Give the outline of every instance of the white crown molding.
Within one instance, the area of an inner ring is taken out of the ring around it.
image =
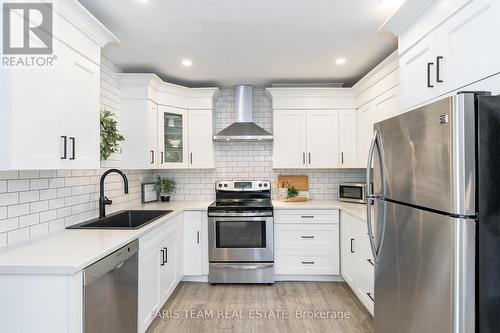
[[[406,0],[392,13],[386,21],[382,24],[378,30],[380,32],[392,32],[397,36],[403,31],[419,16],[436,0]]]
[[[93,40],[102,48],[110,44],[121,44],[120,40],[99,21],[84,7],[76,0],[57,0],[57,1],[41,0],[44,2],[53,4],[54,11],[69,23]]]
[[[399,68],[399,61],[398,50],[396,50],[378,65],[362,78],[352,87],[357,97],[359,96],[389,75],[393,72]]]

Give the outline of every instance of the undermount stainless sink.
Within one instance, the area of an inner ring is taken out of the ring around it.
[[[92,220],[80,223],[66,228],[68,229],[102,229],[125,230],[131,230],[140,228],[158,219],[171,213],[173,210],[128,210],[124,211],[120,211],[105,217]]]

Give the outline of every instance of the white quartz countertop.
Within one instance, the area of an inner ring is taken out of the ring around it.
[[[0,275],[67,275],[74,274],[161,225],[169,221],[183,211],[196,210],[206,210],[211,203],[207,201],[178,201],[167,203],[155,203],[130,207],[130,209],[163,210],[172,210],[172,213],[136,230],[120,230],[78,229],[64,230],[33,239],[27,242],[17,244],[0,249]],[[365,205],[332,201],[311,200],[306,202],[287,202],[273,201],[274,209],[339,209],[361,220],[366,219],[366,209]]]
[[[50,275],[73,274],[81,270],[154,229],[163,223],[167,223],[174,217],[186,210],[206,210],[210,202],[204,201],[189,202],[185,201],[166,203],[155,203],[133,207],[129,209],[162,210],[172,210],[172,213],[136,230],[130,230],[66,229],[59,232],[52,233],[40,238],[36,238],[30,241],[5,247],[0,250],[0,274],[37,274]]]

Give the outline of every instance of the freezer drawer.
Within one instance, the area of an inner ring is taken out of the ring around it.
[[[387,217],[385,222],[378,219],[376,223],[385,225],[383,235],[378,262],[375,267],[375,333],[394,333],[447,332],[462,333],[474,331],[474,295],[475,279],[474,275],[475,255],[475,220],[458,219],[393,203],[387,203]]]
[[[456,95],[390,119],[375,124],[375,139],[377,149],[374,150],[374,192],[378,195],[399,202],[406,203],[447,213],[470,216],[475,214],[475,114],[474,95],[469,93]]]

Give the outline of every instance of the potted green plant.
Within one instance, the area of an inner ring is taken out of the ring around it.
[[[109,110],[106,109],[100,113],[100,133],[101,137],[100,148],[100,154],[101,160],[107,160],[111,154],[115,153],[120,152],[120,143],[125,140],[122,134],[119,133],[118,128],[118,124],[114,117],[115,115]]]
[[[156,178],[154,185],[154,189],[160,194],[160,199],[162,202],[166,202],[170,201],[170,194],[174,192],[176,188],[176,182],[174,178],[165,178],[158,175]]]

